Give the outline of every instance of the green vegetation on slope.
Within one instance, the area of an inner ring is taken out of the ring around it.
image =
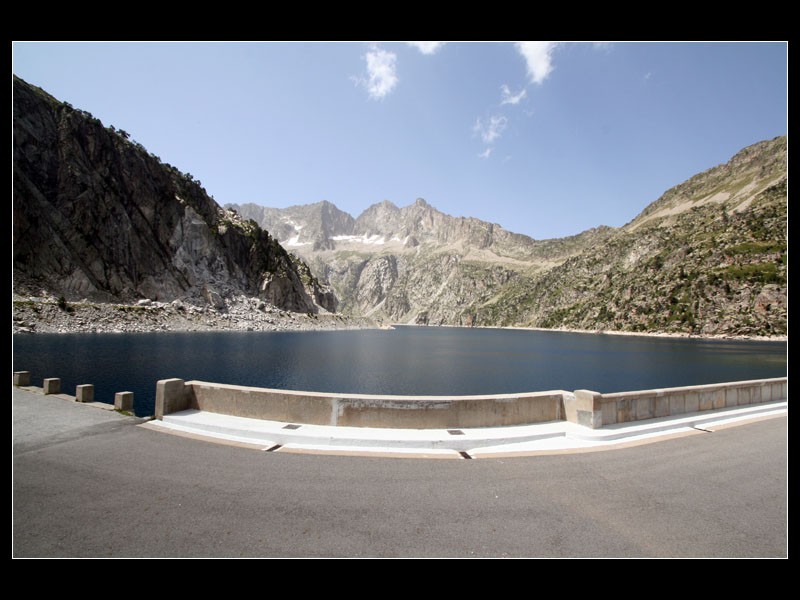
[[[669,225],[654,221],[633,230],[621,230],[607,243],[588,250],[531,282],[505,291],[503,297],[479,315],[481,320],[498,321],[502,324],[521,323],[532,326],[631,331],[679,332],[701,334],[786,335],[787,235],[786,179],[755,196],[750,205],[740,212],[732,211],[730,206],[713,203],[694,208],[681,214]]]

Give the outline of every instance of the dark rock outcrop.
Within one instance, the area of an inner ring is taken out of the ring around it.
[[[225,309],[225,298],[238,293],[261,298],[282,309],[298,312],[336,311],[336,300],[331,291],[316,279],[305,264],[287,253],[267,231],[216,204],[199,182],[147,152],[141,145],[129,140],[126,133],[104,125],[88,113],[75,109],[15,77],[13,83],[14,148],[13,165],[13,211],[14,215],[13,282],[15,292],[38,294],[42,291],[72,299],[85,298],[96,301],[133,301],[143,298],[162,301],[180,299]]]

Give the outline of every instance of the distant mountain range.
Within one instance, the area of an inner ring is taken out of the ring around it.
[[[372,205],[355,219],[328,202],[279,209],[250,204],[226,206],[272,232],[287,249],[306,260],[317,277],[331,285],[344,311],[389,322],[470,325],[513,325],[596,330],[649,331],[733,335],[777,335],[787,333],[787,187],[786,137],[780,137],[745,148],[724,165],[714,167],[671,189],[622,228],[599,227],[569,238],[536,240],[477,219],[447,216],[421,199],[402,209],[387,201]]]

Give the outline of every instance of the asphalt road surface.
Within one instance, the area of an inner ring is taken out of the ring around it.
[[[137,426],[138,420],[13,388],[13,512],[12,553],[14,557],[764,557],[787,557],[787,417],[780,418],[624,449],[590,453],[475,460],[438,460],[320,456],[263,452],[178,437]]]

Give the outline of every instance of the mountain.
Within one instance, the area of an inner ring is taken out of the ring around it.
[[[401,209],[387,200],[369,207],[355,219],[328,202],[282,209],[266,208],[251,203],[229,207],[274,233],[293,252],[307,260],[313,272],[335,290],[343,311],[393,322],[466,325],[491,325],[728,335],[784,335],[787,330],[787,138],[783,136],[745,148],[725,164],[714,167],[667,191],[622,228],[599,227],[568,238],[536,240],[477,219],[448,216],[421,199]]]
[[[529,281],[542,270],[562,262],[590,243],[604,239],[613,232],[611,228],[600,227],[569,238],[542,241],[505,230],[501,226],[473,218],[455,217],[440,212],[421,198],[412,204],[401,208],[386,200],[369,207],[356,219],[327,202],[281,209],[262,207],[254,204],[226,205],[233,211],[275,233],[286,247],[309,262],[313,272],[335,290],[343,311],[355,315],[372,317],[380,321],[447,324],[475,324],[476,306],[492,301],[499,290],[513,280]]]
[[[276,240],[256,224],[218,206],[195,178],[165,163],[128,138],[127,132],[104,127],[102,122],[14,76],[13,85],[13,286],[16,293],[38,295],[41,291],[71,299],[85,298],[100,302],[150,300],[168,301],[178,299],[224,309],[228,297],[240,295],[262,299],[281,309],[306,313],[336,310],[336,296],[313,276],[307,265],[285,251]]]
[[[421,199],[403,208],[383,200],[355,218],[328,202],[278,209],[248,204],[219,207],[198,181],[152,155],[122,132],[14,77],[13,86],[13,291],[28,296],[50,295],[104,302],[184,301],[203,310],[194,319],[216,324],[212,312],[243,319],[267,303],[283,310],[310,314],[337,311],[382,322],[469,325],[501,325],[726,335],[785,335],[787,331],[787,138],[783,136],[745,148],[727,162],[704,172],[669,190],[623,228],[598,227],[564,239],[536,240],[481,220],[447,215]]]
[[[311,205],[295,206],[285,209],[270,208],[252,204],[243,205],[227,204],[226,207],[242,214],[245,218],[254,220],[263,228],[282,241],[286,247],[311,245],[314,250],[332,249],[334,245],[332,241],[335,236],[352,234],[354,227],[353,217],[337,208],[331,202],[323,201]]]
[[[548,271],[532,285],[505,289],[485,317],[500,324],[519,323],[535,326],[636,331],[655,331],[726,335],[785,335],[787,331],[787,245],[788,241],[787,138],[780,137],[748,147],[736,154],[728,163],[712,168],[671,189],[628,224],[609,237],[600,248],[587,248],[579,255]]]

